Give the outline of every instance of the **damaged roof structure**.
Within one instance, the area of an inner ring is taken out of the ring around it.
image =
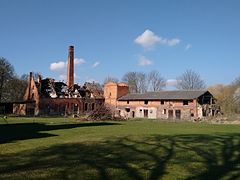
[[[113,113],[118,116],[130,118],[141,118],[164,119],[178,119],[201,118],[207,116],[215,116],[219,111],[215,104],[213,95],[210,92],[197,90],[193,91],[169,91],[149,92],[137,94],[130,94],[128,84],[124,83],[117,83],[109,82],[104,85],[104,89],[96,83],[86,83],[82,86],[74,83],[74,47],[70,45],[68,52],[67,83],[61,82],[57,82],[51,78],[42,79],[40,75],[38,76],[37,80],[35,80],[32,73],[30,73],[28,84],[24,97],[24,101],[21,103],[17,103],[13,105],[13,113],[20,115],[27,115],[31,116],[36,115],[59,115],[84,114],[92,112],[104,104],[112,109]]]
[[[68,56],[67,79],[67,85],[63,82],[57,82],[51,78],[42,79],[41,75],[39,75],[37,80],[34,79],[32,72],[30,72],[28,84],[24,97],[24,103],[15,104],[13,108],[13,113],[20,115],[57,115],[76,114],[88,112],[93,110],[104,103],[103,90],[97,84],[93,83],[86,83],[82,86],[74,83],[74,46],[69,46]]]

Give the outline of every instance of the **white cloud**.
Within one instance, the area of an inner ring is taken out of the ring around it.
[[[148,29],[146,30],[139,36],[135,39],[135,43],[142,45],[145,48],[150,48],[156,44],[156,43],[160,41],[160,38],[153,33],[153,32]]]
[[[169,86],[176,86],[178,84],[178,80],[174,79],[169,79],[166,81],[166,85]]]
[[[62,61],[58,61],[60,62],[55,62],[50,64],[50,70],[55,71],[60,71],[68,69],[67,68],[67,64],[69,63]],[[74,65],[79,66],[77,65],[81,65],[87,62],[83,59],[81,58],[75,58],[74,61]]]
[[[66,63],[62,61],[58,61],[60,62],[55,62],[50,64],[50,70],[55,71],[63,70],[66,66]]]
[[[134,42],[142,46],[146,49],[151,49],[154,45],[158,43],[163,45],[174,46],[180,43],[180,39],[176,38],[171,39],[163,38],[154,34],[155,33],[148,29],[146,30],[139,36],[134,40]]]
[[[92,66],[92,68],[94,68],[100,65],[100,62],[99,61],[95,62]]]
[[[83,64],[87,62],[83,59],[81,58],[75,58],[74,60],[74,64],[77,65],[82,65]]]
[[[192,49],[192,45],[191,44],[187,44],[185,48],[186,51],[190,49],[191,47]]]
[[[151,65],[153,62],[145,57],[141,55],[139,58],[138,65],[140,66],[144,66]]]
[[[180,39],[175,38],[173,39],[167,40],[167,45],[172,46],[174,46],[180,43]]]

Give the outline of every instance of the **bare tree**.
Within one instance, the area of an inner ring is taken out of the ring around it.
[[[234,90],[233,97],[235,108],[235,110],[238,114],[240,111],[240,76],[238,76],[231,84],[231,85]]]
[[[1,57],[0,60],[0,102],[4,101],[3,100],[3,97],[4,93],[8,92],[8,87],[7,85],[9,82],[14,76],[14,69],[13,67],[5,58]]]
[[[138,71],[137,76],[138,92],[141,93],[145,93],[146,92],[148,87],[147,86],[147,75],[145,73],[139,72]]]
[[[29,79],[29,73],[27,74],[23,74],[20,76],[20,80],[28,81]],[[35,81],[36,81],[41,73],[39,72],[32,72],[32,75]]]
[[[151,71],[148,75],[148,88],[150,91],[154,91],[154,92],[162,90],[166,85],[166,81],[161,75],[158,71]]]
[[[116,83],[120,81],[118,79],[114,77],[109,76],[105,78],[104,83],[105,84],[109,82],[115,82]]]
[[[127,83],[128,83],[129,87],[130,94],[131,93],[142,93],[147,91],[147,77],[145,73],[139,72],[128,72],[123,76],[122,80]]]
[[[205,89],[206,87],[204,80],[201,79],[200,75],[192,70],[186,70],[182,75],[177,78],[178,82],[178,83],[176,87],[177,89],[188,90],[198,90]]]

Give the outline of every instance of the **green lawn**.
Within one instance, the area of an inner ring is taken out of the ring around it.
[[[8,118],[8,124],[2,119],[0,119],[0,179],[125,179],[216,179],[240,179],[240,125],[216,125],[199,123],[169,123],[158,120],[148,120],[121,122],[78,122],[74,119],[58,118]]]

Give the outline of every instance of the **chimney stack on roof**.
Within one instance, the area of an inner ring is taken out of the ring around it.
[[[74,83],[74,46],[69,46],[68,55],[68,60],[67,75],[67,84],[68,88],[69,88],[73,87]]]

